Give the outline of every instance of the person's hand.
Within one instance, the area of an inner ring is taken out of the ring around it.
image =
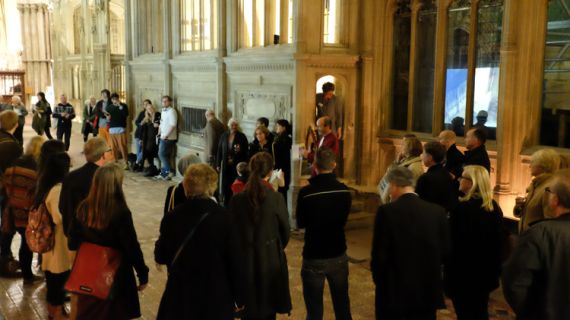
[[[138,291],[142,291],[147,287],[148,283],[144,283],[146,284],[140,284],[137,288]]]

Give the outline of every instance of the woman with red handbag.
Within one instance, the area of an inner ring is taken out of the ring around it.
[[[49,319],[64,319],[66,315],[63,307],[65,300],[64,284],[68,277],[71,264],[70,253],[67,247],[67,239],[63,231],[62,216],[59,210],[59,202],[61,190],[61,184],[70,167],[70,159],[66,152],[58,152],[45,157],[45,161],[40,168],[35,199],[32,209],[34,209],[44,205],[51,218],[53,229],[53,245],[49,251],[42,253],[42,269],[45,275],[47,290],[48,314]],[[42,146],[42,152],[45,156],[47,149]]]
[[[141,316],[139,300],[137,291],[142,291],[148,283],[148,272],[133,223],[132,215],[126,203],[122,187],[124,173],[122,168],[116,163],[109,163],[96,170],[88,197],[78,206],[77,215],[73,220],[69,232],[71,250],[78,250],[70,278],[65,287],[78,294],[77,313],[77,319],[133,319]],[[92,272],[88,271],[94,262],[101,264],[102,252],[107,256],[118,257],[119,264],[116,258]],[[102,281],[96,281],[104,276],[103,272],[114,274],[114,280],[105,287],[101,287]],[[139,283],[138,287],[132,268],[136,270]],[[90,283],[99,287],[90,287]],[[75,283],[75,290],[71,289]]]

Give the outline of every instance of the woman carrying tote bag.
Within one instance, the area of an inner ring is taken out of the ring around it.
[[[124,172],[117,163],[109,163],[97,169],[87,198],[79,205],[76,218],[72,220],[72,225],[69,232],[70,245],[79,247],[70,249],[75,250],[79,249],[71,276],[79,270],[75,270],[83,257],[90,257],[82,254],[82,243],[87,243],[91,249],[95,245],[99,248],[108,248],[109,251],[116,252],[121,256],[121,261],[116,271],[110,295],[107,299],[102,299],[86,294],[78,294],[77,319],[133,319],[141,316],[139,300],[137,291],[142,291],[148,283],[148,272],[133,223],[132,215],[126,203],[122,187]],[[138,287],[134,275],[133,268],[136,270],[139,282]]]

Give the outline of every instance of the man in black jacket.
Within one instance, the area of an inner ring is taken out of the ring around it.
[[[206,143],[205,152],[205,156],[207,163],[215,169],[217,161],[216,160],[217,151],[219,143],[219,139],[226,129],[225,125],[218,119],[217,119],[214,110],[207,110],[205,114],[207,121],[206,126],[204,130],[204,138]]]
[[[464,166],[471,165],[479,165],[485,167],[489,173],[490,171],[490,162],[488,154],[485,146],[486,138],[485,132],[479,128],[473,128],[467,132],[465,137],[466,147],[469,150],[465,152]]]
[[[317,151],[316,158],[313,164],[318,175],[309,179],[309,185],[301,189],[298,196],[296,215],[298,228],[305,228],[305,243],[303,251],[303,262],[301,274],[303,286],[303,291],[307,312],[307,319],[323,319],[323,291],[325,278],[328,280],[336,319],[342,320],[351,319],[350,304],[348,293],[348,259],[346,255],[346,242],[344,229],[351,206],[351,194],[347,186],[337,180],[333,171],[336,166],[336,155],[330,148],[322,148]]]
[[[440,143],[435,141],[425,143],[421,158],[424,166],[428,168],[426,172],[418,178],[416,186],[416,192],[421,199],[437,204],[445,208],[447,212],[451,211],[456,203],[458,196],[457,189],[453,190],[453,181],[450,174],[443,166],[443,162],[445,158],[446,151],[444,146]]]
[[[441,267],[450,249],[448,224],[445,211],[442,207],[420,199],[414,192],[412,172],[408,168],[398,167],[390,170],[387,174],[389,192],[392,202],[379,207],[376,217],[372,246],[371,269],[376,288],[376,319],[436,319],[436,309],[445,308],[443,296],[443,283],[441,273]]]
[[[59,205],[59,209],[62,215],[62,222],[64,233],[68,235],[69,228],[71,221],[75,216],[76,210],[80,202],[84,200],[88,195],[93,177],[97,169],[110,159],[110,151],[109,147],[104,139],[100,137],[96,137],[88,140],[84,145],[84,153],[87,163],[81,167],[69,173],[65,178],[62,184]]]
[[[545,191],[545,200],[553,215],[548,219],[537,222],[521,235],[517,245],[509,260],[505,263],[502,275],[503,291],[506,299],[516,314],[518,319],[554,320],[561,319],[570,319],[570,305],[568,301],[568,294],[570,290],[570,222],[570,169],[558,171]]]
[[[439,134],[438,138],[440,143],[444,145],[446,149],[446,158],[442,166],[453,176],[451,177],[455,180],[461,176],[462,169],[465,157],[462,152],[457,149],[456,142],[456,135],[454,131],[448,130],[444,130]]]

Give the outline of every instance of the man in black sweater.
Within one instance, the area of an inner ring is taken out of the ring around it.
[[[128,139],[126,130],[127,126],[127,119],[129,114],[127,105],[121,102],[118,94],[114,92],[111,96],[111,100],[112,104],[107,107],[106,115],[109,123],[109,133],[113,155],[116,160],[122,159],[126,171],[128,168],[128,154],[127,139]]]
[[[486,134],[482,129],[478,128],[473,128],[467,132],[465,139],[467,151],[465,153],[465,157],[464,166],[471,165],[479,165],[485,167],[489,173],[490,171],[490,162],[488,154],[485,146],[486,138]]]
[[[453,181],[450,174],[443,166],[443,162],[445,158],[446,151],[444,146],[440,143],[435,141],[425,143],[421,158],[424,166],[428,168],[426,172],[418,178],[416,186],[416,192],[419,196],[423,200],[437,204],[445,208],[447,212],[451,211],[457,202],[458,194],[457,189],[453,190]]]
[[[330,148],[320,148],[317,152],[313,166],[318,174],[309,180],[309,185],[301,189],[298,196],[296,213],[298,228],[305,228],[305,243],[303,251],[303,262],[301,274],[303,287],[303,293],[307,311],[307,319],[323,319],[323,291],[325,278],[328,280],[336,319],[343,320],[351,319],[350,304],[348,293],[348,259],[346,255],[346,242],[344,229],[351,206],[351,194],[347,186],[337,180],[333,171],[336,166],[336,155]]]

